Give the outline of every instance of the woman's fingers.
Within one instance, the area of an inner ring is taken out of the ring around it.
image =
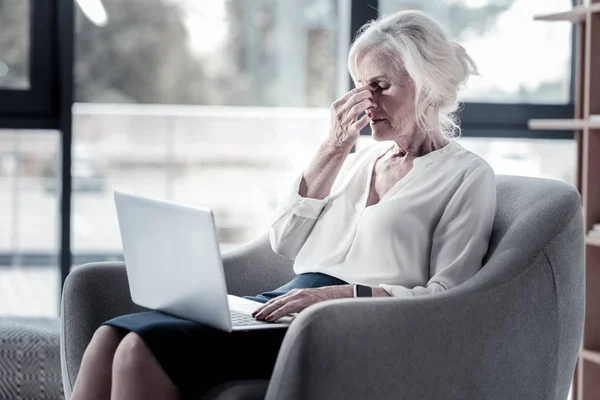
[[[349,98],[340,108],[339,112],[344,113],[348,112],[356,105],[361,103],[367,99],[371,104],[372,92],[369,90],[362,90]]]
[[[265,308],[270,306],[271,305],[276,301],[277,301],[281,300],[281,296],[278,296],[278,297],[271,299],[256,309],[252,314],[253,317],[257,317],[257,315],[261,313]]]
[[[365,99],[351,108],[348,113],[349,123],[351,124],[355,122],[357,117],[363,112],[364,112],[370,107],[372,103],[370,99]]]
[[[278,300],[270,304],[265,304],[265,307],[261,310],[254,316],[256,319],[263,320],[269,315],[273,313],[276,310],[282,307],[287,303],[287,299],[278,299]]]
[[[296,300],[291,300],[281,307],[275,310],[270,314],[265,317],[266,321],[275,321],[283,317],[292,313],[300,312],[306,307],[302,301]]]
[[[371,119],[366,113],[365,115],[352,124],[353,129],[355,129],[359,131],[361,130],[368,125]]]
[[[369,84],[358,87],[357,87],[351,90],[335,102],[333,103],[336,104],[342,105],[344,104],[353,96],[359,93],[365,91],[369,91],[369,93],[371,88],[372,88],[372,84]]]
[[[293,290],[288,292],[284,294],[273,298],[269,300],[254,311],[252,314],[253,317],[256,317],[262,310],[271,305],[275,302],[280,301],[290,296],[292,296],[299,292],[298,291],[297,289],[293,289]]]
[[[293,300],[294,296],[297,292],[293,294],[289,293],[278,297],[274,299],[272,299],[268,302],[264,304],[264,306],[257,310],[253,314],[254,317],[258,319],[263,319],[277,309],[284,306],[288,302]]]
[[[353,125],[360,114],[365,111],[373,105],[372,98],[372,92],[375,88],[373,84],[369,84],[353,89],[340,99],[333,103],[331,107],[331,116],[330,139],[334,144],[353,144],[358,137],[361,131],[353,129]]]

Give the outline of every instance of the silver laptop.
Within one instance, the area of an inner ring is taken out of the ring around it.
[[[114,195],[128,279],[133,302],[144,307],[205,324],[223,331],[277,328],[287,327],[292,317],[285,317],[273,323],[256,320],[251,314],[261,303],[227,294],[226,283],[213,212],[208,208],[186,206],[170,202],[142,197],[115,191]]]

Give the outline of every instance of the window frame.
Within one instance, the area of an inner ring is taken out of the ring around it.
[[[0,89],[0,129],[59,129],[59,114],[60,108],[57,102],[59,87],[57,77],[58,70],[57,65],[58,48],[57,23],[59,10],[57,2],[64,3],[60,0],[28,0],[30,4],[29,36],[29,77],[30,87],[26,89]]]
[[[26,89],[0,89],[0,129],[29,130],[48,130],[48,134],[56,134],[57,130],[61,136],[60,157],[60,175],[59,212],[60,220],[58,252],[58,266],[60,270],[60,293],[72,266],[71,243],[71,178],[72,115],[74,78],[73,74],[74,52],[74,16],[75,0],[30,0],[29,78],[30,87]]]

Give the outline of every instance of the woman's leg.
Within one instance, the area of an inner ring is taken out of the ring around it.
[[[72,400],[110,400],[113,357],[118,346],[126,332],[110,326],[101,326],[95,333],[83,356],[81,365],[72,394]]]
[[[112,391],[111,400],[134,400],[141,399],[146,400],[159,399],[164,400],[175,399],[179,398],[179,390],[160,366],[156,359],[141,337],[135,333],[131,332],[121,342],[114,356],[113,364]]]
[[[112,399],[166,398],[171,399],[177,398],[178,394],[198,397],[217,385],[227,381],[243,379],[268,379],[271,375],[286,329],[267,329],[227,332],[212,328],[198,323],[157,312],[145,312],[119,317],[107,323],[135,333],[128,334],[119,346],[114,356],[112,386]]]

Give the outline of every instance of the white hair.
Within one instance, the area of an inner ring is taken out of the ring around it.
[[[427,120],[428,108],[433,106],[437,112],[442,133],[449,137],[460,136],[460,128],[458,119],[454,113],[458,110],[459,104],[457,97],[458,92],[466,82],[471,74],[478,74],[477,67],[472,59],[461,45],[449,39],[439,23],[423,12],[412,10],[406,10],[370,21],[361,28],[351,46],[348,58],[348,67],[352,78],[356,77],[356,57],[359,52],[372,51],[379,57],[387,57],[396,65],[405,69],[415,85],[415,116],[418,126],[427,131],[433,130]]]

